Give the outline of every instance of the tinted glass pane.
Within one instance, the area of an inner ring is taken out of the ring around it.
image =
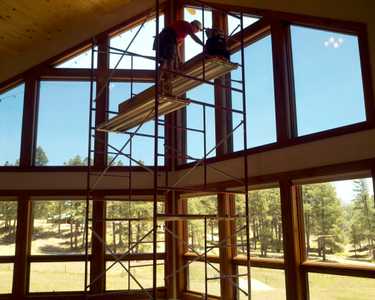
[[[365,114],[364,99],[358,43],[358,37],[339,33],[294,26],[291,29],[294,73],[297,119],[298,135],[304,135],[364,121],[366,119]]]
[[[249,194],[249,207],[250,211],[249,215],[251,256],[266,258],[283,258],[283,245],[282,226],[280,200],[280,193],[278,188],[274,188],[272,189],[268,189],[252,191]],[[237,236],[237,250],[239,255],[246,255],[246,225],[245,218],[237,218],[236,224],[238,233]],[[236,211],[238,215],[243,216],[245,215],[245,196],[236,195]]]
[[[70,291],[84,291],[85,263],[83,262],[58,262],[54,263],[30,263],[30,279],[29,292],[47,292]]]
[[[91,68],[91,64],[92,52],[91,47],[90,49],[83,52],[55,66],[57,68]],[[93,67],[96,68],[97,66],[97,53],[95,50],[94,54],[94,62]],[[97,50],[97,47],[94,49]]]
[[[152,232],[153,224],[152,220],[153,212],[153,202],[135,201],[107,201],[107,212],[106,232],[107,253],[124,253],[130,249],[131,249],[131,253],[152,253],[153,249],[153,237]],[[159,222],[158,236],[157,237],[158,243],[157,252],[164,252],[164,231],[163,222]],[[158,202],[158,213],[163,213],[164,207],[163,202]],[[140,243],[136,243],[141,240],[143,241]]]
[[[276,142],[275,100],[274,93],[272,50],[271,37],[268,36],[248,46],[244,49],[245,65],[246,112],[247,116],[247,146],[250,148]],[[243,125],[233,133],[234,151],[243,150]],[[243,112],[242,92],[232,91],[232,107]],[[243,120],[243,115],[238,113],[233,113],[233,129]],[[232,80],[242,80],[241,72],[241,68],[239,68],[231,73]],[[240,51],[230,57],[233,62],[241,63]],[[242,85],[238,83],[233,83],[232,86],[242,90]]]
[[[191,220],[187,221],[188,229],[188,240],[189,246],[188,251],[198,253],[204,253],[205,250],[204,245],[205,241],[204,218],[197,220]],[[207,215],[217,215],[218,212],[217,207],[217,196],[206,196],[204,197],[199,197],[189,198],[187,203],[188,207],[188,214]],[[207,247],[217,244],[219,240],[218,223],[217,219],[207,219]],[[212,255],[219,255],[219,248],[214,248],[207,254]]]
[[[135,159],[131,162],[132,166],[138,165],[135,160],[141,163],[145,165],[154,165],[154,119],[129,130],[128,132],[136,132],[145,136],[134,136],[131,140],[131,158]],[[131,98],[131,92],[136,95],[153,85],[152,83],[142,83],[140,82],[134,83],[132,89],[130,83],[126,82],[110,82],[110,112],[118,112],[118,105],[123,102]],[[123,154],[118,155],[118,156],[112,165],[130,165],[130,159],[125,155],[130,155],[130,149],[129,134],[119,133],[109,133],[109,143],[113,148],[109,147],[108,151],[109,151],[108,159],[110,160],[115,157],[117,153],[116,149],[120,151],[127,142],[126,147],[122,150]],[[164,126],[159,125],[159,154],[164,154]],[[159,155],[158,165],[164,165],[164,157]],[[109,118],[116,116],[116,113],[110,113]],[[160,125],[165,118],[162,116],[158,118],[161,120]]]
[[[188,290],[205,294],[205,264],[202,262],[190,262],[188,269]],[[213,280],[209,280],[207,288],[208,288],[208,295],[220,296],[220,281],[218,278]],[[220,269],[218,264],[207,265],[207,278],[219,277],[219,273],[216,271]]]
[[[0,279],[1,277],[0,284],[0,294],[9,294],[12,292],[13,272],[13,264],[11,263],[1,263],[0,266]]]
[[[286,300],[285,281],[285,272],[281,270],[260,268],[251,267],[251,300],[266,300],[270,299],[275,300]],[[248,289],[247,284],[247,276],[241,276],[239,280],[239,286],[243,291],[247,292]],[[241,265],[238,269],[239,274],[247,274],[247,268],[242,266]],[[244,300],[249,299],[243,292],[239,291],[239,300]]]
[[[4,93],[0,94],[0,149],[1,147],[0,156],[0,166],[13,165],[19,165],[21,138],[24,92],[24,85],[22,84]]]
[[[17,218],[17,201],[10,201],[0,200],[0,256],[11,256],[15,254],[15,242],[16,238]]]
[[[369,300],[375,298],[375,279],[353,277],[323,274],[310,273],[308,274],[310,298],[312,300],[328,299],[333,300],[350,300],[354,299],[359,300]]]
[[[304,218],[306,249],[308,255],[308,259],[324,262],[374,266],[375,256],[375,245],[373,235],[375,228],[375,215],[373,185],[371,178],[366,179],[350,180],[303,185],[302,190]]]
[[[232,34],[232,35],[237,33],[241,30],[240,19],[232,16],[228,15],[228,34]],[[260,19],[259,17],[247,16],[243,16],[243,28],[245,28],[256,22]]]
[[[152,261],[121,261],[122,265],[118,262],[106,272],[106,290],[134,290],[141,289],[140,285],[144,288],[152,288],[153,283],[152,266]],[[157,263],[157,286],[160,287],[164,286],[164,261],[160,260]],[[114,263],[112,261],[107,261],[107,269]],[[130,270],[131,276],[129,276],[128,270]],[[139,284],[136,283],[137,280]]]
[[[204,133],[191,130],[187,130],[187,154],[188,156],[187,161],[192,162],[204,158]],[[215,124],[215,109],[210,107],[206,106],[205,112],[206,138],[206,153],[207,157],[212,157],[216,155]],[[202,105],[191,103],[186,109],[187,118],[186,122],[188,128],[203,131],[204,129],[204,109]],[[187,98],[205,103],[214,104],[214,87],[206,83],[187,92]]]
[[[83,254],[85,251],[85,201],[75,200],[70,201],[62,200],[56,201],[33,201],[33,223],[31,249],[31,255],[53,255],[76,254]]]
[[[156,27],[155,18],[151,18],[145,22],[140,30],[141,24],[131,29],[116,35],[110,39],[110,46],[112,47],[142,55],[155,57],[155,51],[153,50],[153,46]],[[122,56],[121,52],[112,49],[110,56],[110,68],[125,69],[131,69],[131,56]],[[155,62],[156,61],[139,57],[134,57],[133,64],[133,69],[155,69]],[[164,16],[159,16],[159,29],[162,30],[164,26]],[[134,41],[131,40],[135,37]]]
[[[39,103],[37,142],[39,150],[36,152],[35,165],[87,165],[87,146],[89,122],[89,106],[90,86],[90,82],[64,82],[42,81],[40,84],[40,96]]]

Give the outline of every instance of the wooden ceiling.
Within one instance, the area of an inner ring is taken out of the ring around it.
[[[149,8],[154,4],[154,0],[145,0],[139,1],[131,0],[26,0],[0,0],[0,82],[28,69],[65,50],[74,46],[80,42],[89,38]]]
[[[129,18],[142,12],[154,6],[155,0],[0,0],[0,82],[12,77],[90,38],[95,35],[123,22]],[[306,0],[302,1],[292,0],[287,1],[273,0],[204,0],[208,2],[214,2],[290,12],[349,20],[362,21],[373,24],[373,11],[374,1],[366,0]],[[375,31],[369,30],[370,36],[375,36]]]

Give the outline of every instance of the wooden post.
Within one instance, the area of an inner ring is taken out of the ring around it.
[[[287,300],[303,300],[308,299],[308,293],[307,276],[301,269],[301,264],[305,259],[303,231],[302,220],[303,217],[300,193],[299,187],[293,185],[291,181],[287,179],[282,179],[279,181],[281,200],[281,208],[283,228],[284,253],[285,267],[285,276]]]
[[[293,136],[297,136],[297,128],[295,110],[292,61],[291,56],[291,47],[290,40],[289,25],[278,20],[273,20],[271,24],[272,51],[273,55],[273,63],[274,77],[276,123],[277,133],[277,141],[280,143],[285,143]]]
[[[91,257],[90,274],[91,281],[96,278],[105,271],[105,244],[101,241],[106,241],[106,223],[104,220],[106,216],[106,207],[104,197],[95,196],[93,200],[92,209],[92,230],[96,233],[91,235],[92,247],[91,251],[92,251]],[[101,278],[91,285],[90,292],[95,293],[101,293],[105,291],[105,273]]]
[[[34,77],[30,75],[26,77],[25,82],[24,102],[23,109],[22,134],[21,142],[20,165],[22,167],[29,167],[33,164],[35,148],[36,129],[37,119],[37,108],[39,88],[38,80]]]
[[[176,270],[180,269],[184,263],[183,257],[185,250],[184,244],[169,234],[165,234],[165,276],[169,278],[165,280],[166,290],[166,299],[180,299],[185,288],[185,272],[180,272],[176,273]],[[183,132],[175,127],[182,122],[182,111],[178,111],[165,116],[165,145],[165,164],[167,173],[175,170],[178,163],[185,160],[181,159],[182,144],[182,138]],[[176,1],[168,0],[166,4],[165,15],[165,25],[169,26],[177,20],[183,18],[183,7],[181,1]],[[165,202],[165,214],[181,214],[185,213],[183,204],[177,193],[173,191],[166,193]],[[182,236],[184,231],[185,222],[181,221],[175,222],[167,222],[165,224],[166,228],[177,236]],[[176,274],[171,277],[170,274]],[[166,184],[168,186],[168,178]]]
[[[91,234],[92,246],[92,250],[90,270],[90,276],[91,280],[97,277],[105,271],[105,246],[102,241],[106,241],[106,223],[104,220],[106,216],[106,205],[105,198],[101,196],[93,197],[92,214],[92,228],[96,235]],[[98,61],[96,83],[96,96],[95,124],[97,125],[103,122],[107,119],[107,114],[109,91],[108,87],[109,83],[107,83],[109,62],[109,55],[107,46],[109,45],[109,38],[107,34],[97,37],[98,55]],[[104,169],[107,164],[107,133],[95,131],[94,160],[94,167],[98,169]],[[104,275],[92,285],[90,291],[94,293],[100,293],[105,291],[105,275]]]
[[[107,83],[108,74],[109,70],[109,55],[108,51],[109,41],[109,35],[102,35],[97,38],[98,47],[98,51],[96,85],[96,93],[97,97],[93,97],[96,98],[95,123],[97,126],[107,120],[107,115],[106,111],[108,107],[109,97],[109,83]],[[95,154],[94,161],[95,167],[104,168],[107,164],[107,135],[105,132],[97,131],[95,133],[96,138],[95,141]]]
[[[232,262],[236,252],[234,239],[235,221],[221,220],[218,222],[219,228],[219,240],[223,241],[222,246],[219,251],[220,261],[220,275],[223,276],[220,281],[221,287],[221,299],[236,299],[236,289],[233,283],[238,281],[232,276],[236,274],[236,269]],[[232,129],[232,113],[223,109],[215,109],[215,121],[216,143],[219,143]],[[231,91],[222,87],[228,85],[227,81],[231,78],[229,73],[228,75],[215,79],[216,84],[214,88],[215,100],[215,107],[231,108]],[[217,194],[218,208],[218,215],[223,217],[233,215],[235,209],[234,205],[235,201],[234,197],[230,195]],[[218,28],[227,33],[227,18],[224,13],[213,10],[213,28]],[[224,141],[216,150],[216,155],[221,156],[231,151],[233,147],[233,141],[231,137]]]
[[[13,294],[15,299],[23,299],[26,295],[28,291],[29,277],[29,269],[28,257],[30,253],[31,233],[32,212],[31,201],[27,196],[20,196],[18,200],[17,213],[16,247],[15,254],[15,261],[13,277]]]

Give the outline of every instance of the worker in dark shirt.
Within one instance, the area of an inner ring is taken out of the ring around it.
[[[160,67],[162,68],[175,69],[176,58],[179,64],[182,60],[182,45],[184,40],[189,34],[195,42],[203,46],[203,42],[196,36],[196,33],[202,30],[202,25],[197,19],[189,23],[188,21],[179,20],[167,27],[165,27],[159,35],[159,51]],[[154,51],[156,48],[156,43],[154,43]]]

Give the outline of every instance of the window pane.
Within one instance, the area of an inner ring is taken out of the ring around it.
[[[240,23],[240,19],[236,18],[232,16],[228,15],[228,34],[233,34],[231,35],[238,33],[241,29]],[[249,16],[243,16],[243,28],[245,28],[260,20],[260,18],[259,17]]]
[[[24,92],[24,84],[22,84],[4,93],[0,94],[0,149],[1,147],[0,156],[0,166],[15,165],[19,165],[21,138]]]
[[[197,44],[189,35],[185,39],[185,62],[198,54],[202,52],[203,49],[201,45]],[[184,20],[190,22],[194,20],[197,20],[201,22],[203,27],[202,9],[200,8],[194,9],[196,8],[190,8],[184,7]],[[204,28],[212,28],[212,12],[205,9],[204,12]],[[197,37],[202,40],[202,32],[197,32]],[[206,35],[204,35],[204,43],[206,40]]]
[[[11,263],[1,263],[0,266],[0,279],[1,277],[0,284],[0,294],[9,294],[12,292],[13,272],[13,264]]]
[[[84,254],[85,250],[85,201],[79,200],[74,200],[70,201],[64,200],[59,200],[55,201],[33,201],[32,209],[33,211],[33,223],[31,249],[31,255],[53,255],[76,254]]]
[[[285,279],[285,272],[282,270],[261,268],[251,267],[251,300],[266,300],[270,299],[275,300],[286,300]],[[239,287],[247,293],[248,288],[247,283],[247,276],[241,276],[239,280]],[[238,269],[239,274],[247,274],[247,268],[241,265]],[[239,300],[244,300],[249,299],[243,292],[239,291]]]
[[[83,262],[58,262],[54,263],[30,263],[30,281],[29,292],[47,292],[70,291],[84,291],[85,263]]]
[[[129,130],[129,132],[136,132],[140,134],[150,135],[152,136],[133,136],[131,144],[132,152],[131,158],[141,163],[149,166],[154,165],[154,120],[145,122],[138,130],[138,126]],[[131,84],[128,82],[110,82],[110,93],[109,104],[111,112],[118,112],[118,105],[123,102],[131,98]],[[109,133],[109,144],[118,150],[122,148],[129,139],[130,135],[122,133]],[[138,94],[153,85],[152,83],[147,83],[137,82],[133,84],[133,94]],[[164,154],[164,149],[164,126],[160,125],[159,128],[159,154]],[[130,164],[130,159],[124,155],[120,154],[115,160],[112,165],[119,166]],[[108,160],[111,161],[113,157],[115,157],[118,151],[110,147],[108,149]],[[130,156],[130,143],[128,143],[126,147],[121,152]],[[159,166],[164,165],[164,157],[159,156],[158,161]],[[117,115],[114,113],[110,113],[109,119]],[[135,161],[131,161],[132,166],[140,165],[135,162]],[[158,119],[164,120],[163,116]]]
[[[359,300],[367,300],[375,298],[375,279],[344,276],[332,275],[324,274],[308,273],[310,299],[313,300],[329,299],[330,300],[350,300],[354,299]]]
[[[339,33],[294,26],[291,26],[291,31],[295,89],[298,133],[299,136],[365,121],[365,114],[364,99],[358,43],[358,37]]]
[[[187,130],[187,156],[188,154],[187,162],[192,162],[204,158],[204,134],[201,132]],[[206,146],[206,151],[207,157],[212,157],[216,155],[216,151],[215,146],[216,146],[215,131],[215,109],[211,107],[206,106]],[[204,124],[203,120],[204,116],[204,110],[203,105],[191,103],[186,107],[187,121],[186,119],[187,128],[204,131]],[[214,87],[206,83],[187,92],[187,98],[205,103],[214,104]]]
[[[120,263],[116,263],[112,268],[107,271],[106,276],[106,290],[136,290],[142,288],[135,282],[134,278],[138,281],[143,288],[152,288],[153,284],[152,265],[153,261],[122,261],[123,267]],[[160,260],[157,263],[157,287],[164,287],[164,261]],[[112,261],[107,261],[107,269],[114,263]],[[125,269],[130,270],[131,276],[129,274]]]
[[[35,165],[87,165],[87,147],[89,120],[89,106],[90,86],[90,82],[64,82],[42,81],[40,84],[40,91],[38,121],[38,136],[37,141],[39,152],[36,152]]]
[[[275,96],[274,95],[274,84],[271,37],[268,36],[248,46],[244,49],[245,69],[246,108],[247,120],[247,147],[251,148],[267,144],[276,142]],[[233,134],[234,151],[243,150],[243,126],[241,126]],[[232,108],[243,111],[242,93],[232,91]],[[243,120],[243,114],[233,113],[233,129]],[[231,73],[232,80],[242,80],[241,71],[241,67]],[[233,62],[241,63],[241,56],[239,51],[230,57]],[[241,85],[235,82],[232,86],[236,88],[242,89]]]
[[[373,233],[375,230],[375,219],[374,196],[371,177],[366,179],[350,180],[313,184],[303,185],[302,190],[306,249],[309,260],[313,260],[332,263],[343,263],[361,265],[374,266],[375,256],[375,246]]]
[[[188,269],[188,290],[200,293],[205,293],[205,264],[202,262],[190,262]],[[219,278],[214,280],[208,280],[208,295],[219,296],[219,298],[221,293],[220,286],[220,282]],[[217,271],[220,268],[218,264],[211,264],[207,266],[207,277],[210,278],[221,276]]]
[[[283,258],[283,245],[282,226],[280,200],[280,193],[278,188],[271,188],[273,189],[268,189],[252,191],[249,194],[249,204],[250,214],[249,218],[250,226],[250,238],[251,256],[267,258]],[[239,255],[246,255],[246,232],[245,225],[246,223],[244,218],[238,218],[236,222],[237,232],[237,244],[238,242],[237,250]],[[236,213],[241,216],[245,215],[245,196],[236,195]]]
[[[90,48],[90,49],[83,52],[55,66],[55,68],[91,68],[92,48]],[[97,69],[97,53],[95,50],[94,54],[94,63],[93,67]],[[97,50],[97,47],[94,49]]]
[[[110,46],[112,47],[142,55],[155,57],[155,52],[153,48],[156,26],[156,19],[152,18],[146,22],[136,37],[135,36],[141,25],[136,26],[131,29],[116,35],[110,39]],[[110,68],[123,69],[131,69],[131,56],[124,56],[121,58],[122,52],[110,54]],[[155,62],[156,61],[139,57],[134,57],[133,66],[134,69],[155,69]],[[159,32],[164,28],[164,16],[159,16]],[[129,49],[127,49],[129,45],[134,37],[135,37]],[[110,52],[117,52],[114,49]]]
[[[196,220],[187,220],[188,230],[188,240],[189,246],[188,251],[198,253],[204,253],[205,249],[204,247],[205,239],[204,222],[204,218]],[[187,206],[188,214],[207,215],[218,215],[217,200],[217,196],[205,196],[203,197],[199,197],[189,198],[187,202],[188,208]],[[211,247],[213,245],[218,243],[219,239],[219,232],[218,223],[217,219],[207,219],[207,247]],[[219,255],[219,248],[215,248],[208,252],[209,255]]]
[[[153,202],[137,201],[107,201],[107,219],[111,219],[106,222],[106,242],[109,249],[107,249],[107,253],[124,253],[131,248],[131,253],[152,253],[153,249],[153,236],[152,232],[153,224],[152,220],[153,212]],[[160,227],[158,230],[158,243],[157,252],[164,252],[164,222],[159,222]],[[164,202],[158,202],[158,213],[163,213],[164,209]],[[136,243],[141,240],[142,239],[141,243]]]
[[[17,218],[17,201],[12,201],[0,200],[0,256],[10,256],[15,255],[15,242],[16,238]]]

